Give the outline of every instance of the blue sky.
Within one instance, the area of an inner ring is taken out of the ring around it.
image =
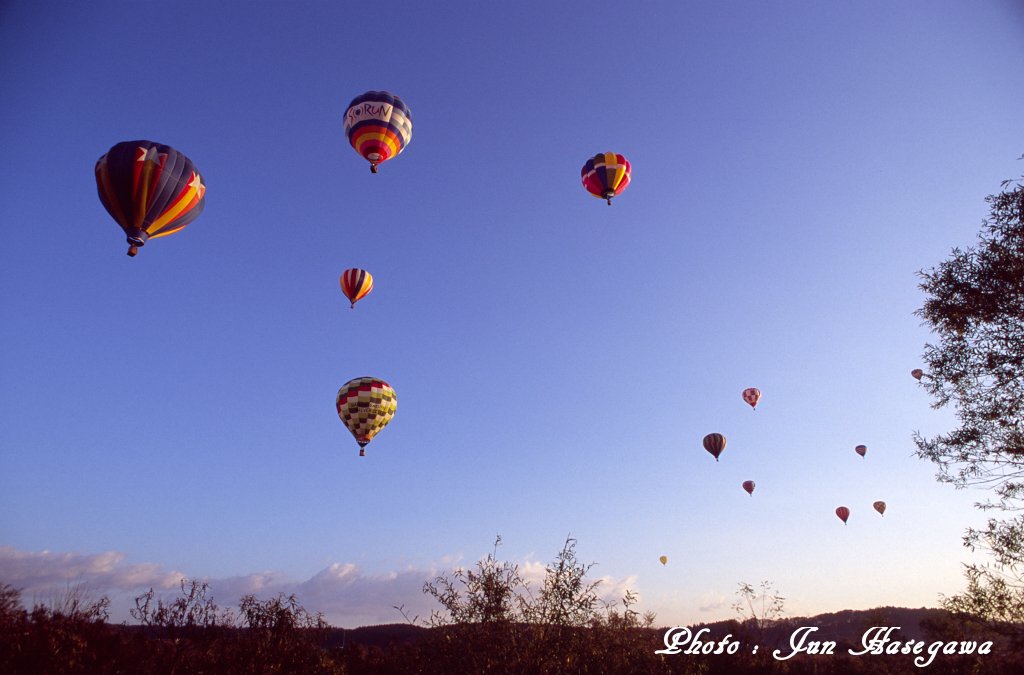
[[[971,504],[985,495],[936,484],[932,467],[913,457],[912,431],[937,434],[955,423],[951,411],[935,411],[910,375],[929,336],[912,312],[924,302],[914,273],[973,241],[1000,180],[1021,175],[1023,93],[1011,76],[1024,55],[1024,9],[1019,2],[391,3],[386,17],[360,3],[8,2],[0,9],[0,108],[3,319],[0,336],[0,577],[38,597],[75,582],[121,598],[184,576],[208,579],[224,605],[250,590],[299,592],[307,607],[344,626],[402,620],[391,606],[401,603],[424,616],[434,607],[418,590],[431,575],[479,560],[502,534],[501,556],[532,570],[554,556],[569,533],[610,592],[629,586],[664,625],[728,617],[737,582],[772,579],[793,615],[886,605],[927,606],[962,587],[962,531],[982,520]],[[172,145],[192,158],[208,187],[204,214],[180,234],[149,242],[133,260],[96,194],[92,165],[112,144],[140,137]],[[373,88],[395,92],[412,109],[413,139],[404,152],[373,176],[342,135],[342,115],[351,98]],[[362,457],[332,406],[339,385],[363,374],[386,379],[397,391],[399,411]],[[622,152],[633,164],[633,182],[610,208],[582,190],[578,171],[588,156]],[[376,289],[351,311],[337,284],[347,266],[371,270]],[[718,464],[700,446],[712,430],[729,438]],[[764,392],[756,412],[739,398],[748,385]],[[854,513],[846,527],[833,514],[841,503]],[[876,498],[889,502],[884,519],[870,509]],[[748,478],[758,483],[752,498],[739,487]]]

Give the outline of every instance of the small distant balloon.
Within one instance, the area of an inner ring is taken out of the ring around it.
[[[668,557],[663,555],[659,557],[659,561],[660,561],[662,565],[666,565],[668,561]]]
[[[581,170],[582,184],[589,193],[596,197],[605,199],[610,206],[613,198],[621,193],[629,184],[631,180],[631,164],[623,155],[609,152],[598,154],[587,160]]]
[[[713,433],[706,435],[703,439],[703,446],[708,452],[714,456],[717,462],[720,455],[726,446],[726,439],[721,433]]]
[[[846,524],[850,514],[850,510],[844,506],[839,506],[835,511],[836,515]]]
[[[911,371],[911,375],[917,380],[920,381],[924,374],[922,369],[915,369]]]
[[[886,509],[886,503],[883,501],[875,501],[873,504],[873,508],[880,514],[884,516],[884,513]]]
[[[758,402],[761,396],[761,392],[757,388],[751,387],[746,389],[742,393],[742,399],[754,409],[755,409]]]
[[[340,285],[343,292],[350,301],[352,309],[357,301],[369,294],[373,287],[374,282],[373,277],[368,271],[355,268],[351,268],[344,271],[340,278]]]
[[[742,482],[742,486],[745,491],[752,496],[752,494],[755,488],[755,484],[754,481],[749,480]]]
[[[855,447],[855,451],[863,458],[866,454],[867,450],[867,446],[865,445],[858,445]]]

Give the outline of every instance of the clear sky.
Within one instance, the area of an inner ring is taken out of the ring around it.
[[[661,625],[727,618],[738,582],[773,581],[792,616],[883,605],[929,606],[962,588],[962,530],[983,520],[971,504],[985,495],[937,484],[932,466],[913,457],[912,431],[935,434],[955,424],[951,411],[934,411],[911,375],[930,336],[912,312],[924,302],[914,274],[975,240],[990,193],[1022,170],[1024,6],[1021,2],[390,2],[70,2],[15,0],[0,4],[0,285],[0,578],[40,600],[74,583],[114,597],[114,619],[125,618],[133,593],[173,588],[179,576],[208,579],[222,605],[250,592],[292,592],[340,626],[402,621],[393,604],[425,617],[435,605],[419,591],[423,581],[456,565],[472,565],[503,536],[499,555],[533,572],[571,535],[608,592],[633,587]],[[192,225],[127,257],[123,234],[98,201],[92,166],[114,143],[143,138],[171,145],[192,158],[208,186],[205,211]],[[350,99],[372,88],[395,92],[411,107],[414,131],[406,151],[372,175],[342,134],[342,115]],[[338,386],[363,374],[383,378],[397,391],[399,411],[363,457],[333,408]],[[606,150],[627,156],[634,181],[610,208],[584,191],[578,174],[585,159]],[[348,266],[369,269],[377,286],[353,311],[340,293],[337,276]],[[709,432],[725,433],[729,444],[717,463],[700,445]],[[755,412],[739,396],[750,385],[764,393]],[[846,527],[833,514],[840,504],[853,511]],[[878,498],[889,504],[883,519],[870,506]]]

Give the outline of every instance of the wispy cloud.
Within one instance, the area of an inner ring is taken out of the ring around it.
[[[152,588],[164,599],[176,596],[182,579],[196,578],[209,584],[212,598],[223,607],[234,607],[242,596],[252,594],[262,598],[294,594],[308,611],[322,612],[327,621],[336,626],[350,627],[405,621],[397,607],[402,606],[408,618],[427,619],[439,606],[436,600],[422,592],[424,583],[449,570],[456,558],[446,557],[440,566],[427,569],[411,568],[380,574],[367,574],[353,563],[334,563],[304,581],[293,580],[278,572],[268,571],[223,578],[204,578],[170,570],[156,563],[127,564],[123,552],[107,552],[94,554],[39,552],[24,552],[5,546],[0,548],[0,581],[21,589],[27,604],[56,597],[69,587],[86,588],[93,599],[105,595],[111,598],[111,621],[128,621],[134,597]],[[599,594],[606,602],[620,602],[627,588],[635,588],[636,577],[617,579],[600,577]],[[535,561],[520,562],[520,572],[535,590],[540,588],[545,565]]]
[[[109,552],[94,554],[39,552],[23,552],[4,545],[0,550],[0,579],[29,593],[65,586],[69,582],[82,582],[95,587],[118,590],[130,590],[143,586],[163,589],[176,587],[183,573],[167,570],[154,563],[124,564],[125,553]]]
[[[697,605],[700,612],[718,612],[730,606],[730,601],[723,595],[719,593],[706,593],[697,598]]]

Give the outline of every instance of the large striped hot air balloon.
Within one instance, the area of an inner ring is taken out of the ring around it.
[[[349,381],[339,389],[336,399],[336,406],[339,417],[345,424],[360,445],[360,456],[365,456],[365,447],[392,419],[397,408],[397,398],[394,390],[387,382],[373,377],[360,377]]]
[[[412,122],[410,110],[399,97],[384,91],[369,91],[353,99],[345,113],[344,122],[344,130],[353,148],[371,164],[371,172],[376,173],[379,164],[400,154],[412,137]]]
[[[353,309],[356,302],[367,295],[373,288],[374,281],[372,276],[368,271],[355,268],[351,268],[344,271],[340,278],[340,284],[342,291],[349,300]]]
[[[105,208],[126,233],[129,245],[128,256],[135,256],[148,239],[166,236],[180,230],[197,218],[204,208],[206,187],[192,162],[183,154],[168,146],[150,141],[141,140],[118,143],[99,159],[94,167],[99,197]]]
[[[718,461],[719,456],[726,446],[726,439],[721,433],[713,433],[706,435],[703,439],[703,447],[715,457],[716,461]]]
[[[836,508],[835,512],[838,518],[839,518],[846,524],[848,519],[850,515],[850,509],[844,506],[841,506]]]
[[[582,182],[587,191],[596,197],[605,199],[610,206],[612,198],[618,195],[629,185],[631,178],[631,165],[621,154],[609,153],[601,153],[586,161],[581,170]]]

